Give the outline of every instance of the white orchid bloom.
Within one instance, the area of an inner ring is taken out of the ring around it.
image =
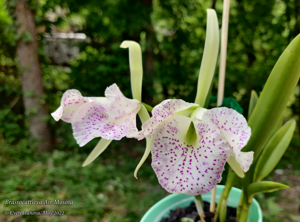
[[[105,97],[83,97],[78,90],[68,90],[63,94],[60,107],[56,111],[51,114],[57,122],[60,118],[64,121],[72,124],[73,133],[74,137],[79,145],[83,146],[94,138],[99,137],[108,140],[119,140],[125,136],[131,131],[136,131],[136,115],[139,110],[141,105],[139,101],[134,99],[129,99],[124,96],[116,84],[113,84],[105,90]]]
[[[233,156],[240,165],[244,172],[246,172],[253,160],[253,152],[249,152],[245,153],[240,151],[247,143],[251,134],[251,130],[243,116],[234,110],[225,107],[208,110],[199,107],[192,115],[192,118],[182,114],[183,109],[195,109],[197,104],[187,103],[181,100],[167,100],[153,108],[153,115],[142,127],[143,130],[136,135],[140,140],[144,137],[152,138],[151,152],[152,154],[152,166],[163,188],[172,193],[183,193],[191,195],[196,195],[209,192],[215,185],[221,181],[224,166],[229,157]]]

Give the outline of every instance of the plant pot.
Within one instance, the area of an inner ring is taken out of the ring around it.
[[[168,217],[170,210],[174,210],[179,207],[182,208],[186,207],[190,205],[190,203],[194,201],[194,196],[183,194],[171,194],[158,202],[148,210],[141,220],[141,222],[160,222],[163,217]],[[259,203],[253,198],[252,204],[250,208],[247,222],[262,222],[262,212]],[[232,207],[237,208],[240,198],[242,190],[233,187],[230,191],[227,204]],[[224,188],[224,185],[217,185],[216,202],[218,203],[219,199]],[[201,195],[204,202],[205,201],[210,202],[211,193],[209,192]]]

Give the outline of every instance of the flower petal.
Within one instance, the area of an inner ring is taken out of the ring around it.
[[[140,107],[140,103],[136,100],[127,99],[121,92],[117,86],[114,84],[107,88],[105,92],[106,97],[108,102],[103,102],[97,99],[91,102],[85,104],[81,106],[75,114],[72,121],[73,135],[79,145],[83,146],[94,138],[97,137],[101,137],[107,140],[119,140],[126,135],[126,133],[133,130],[137,130],[136,127],[136,115]]]
[[[247,172],[249,170],[250,166],[251,165],[253,161],[253,158],[254,152],[252,151],[248,152],[240,152],[236,158],[237,162],[239,163],[244,172]]]
[[[105,96],[109,102],[109,106],[108,110],[110,118],[111,117],[115,117],[120,118],[118,117],[122,116],[134,113],[135,117],[140,108],[141,104],[138,100],[134,99],[129,99],[124,96],[117,85],[115,84],[114,84],[109,87],[106,88],[105,92]]]
[[[207,121],[213,123],[221,132],[223,134],[230,145],[231,146],[235,156],[237,158],[240,151],[247,143],[251,135],[251,129],[248,125],[246,120],[243,115],[240,114],[234,110],[224,107],[218,108],[211,109],[205,112],[202,118],[203,121]]]
[[[172,193],[184,193],[190,195],[196,195],[208,192],[219,182],[221,181],[221,175],[224,169],[224,166],[229,156],[227,152],[230,148],[224,137],[214,125],[208,122],[193,121],[196,129],[197,137],[196,143],[192,145],[188,145],[186,142],[186,133],[191,122],[190,118],[182,116],[172,116],[159,125],[157,129],[153,135],[153,139],[151,148],[152,156],[152,166],[158,178],[159,182],[163,188]]]
[[[153,108],[152,115],[152,117],[142,125],[142,131],[138,133],[137,133],[136,137],[140,140],[146,137],[151,138],[151,136],[156,129],[165,119],[174,114],[188,109],[192,107],[198,107],[198,104],[190,103],[188,103],[180,99],[167,99],[169,100],[165,100]]]
[[[70,123],[74,114],[78,109],[80,107],[85,103],[89,101],[88,98],[83,97],[79,91],[74,89],[70,89],[72,90],[67,90],[63,95],[61,100],[61,104],[60,106],[55,112],[51,113],[51,114],[56,121],[57,121],[60,119],[61,119],[66,122]]]

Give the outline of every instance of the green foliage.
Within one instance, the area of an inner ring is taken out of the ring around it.
[[[259,181],[271,173],[282,157],[289,145],[293,136],[295,128],[295,120],[291,120],[288,122],[279,129],[270,139],[264,148],[261,154],[255,167],[254,176],[254,181]]]
[[[249,119],[256,105],[258,98],[258,97],[257,93],[253,90],[252,89],[251,96],[249,106],[248,115],[248,119]]]
[[[249,126],[251,127],[252,135],[247,145],[244,149],[244,151],[254,151],[254,160],[256,160],[270,136],[277,122],[286,106],[298,82],[300,74],[300,63],[298,62],[300,51],[300,35],[298,35],[289,45],[282,54],[276,63],[268,79],[260,96],[248,122]]]
[[[127,161],[131,156],[121,153],[130,153],[138,156],[142,155],[143,148],[138,146],[130,151],[124,146],[116,148],[112,146],[99,158],[92,165],[82,168],[82,164],[84,160],[85,156],[74,152],[55,151],[51,154],[44,154],[42,157],[35,154],[34,149],[30,149],[26,143],[19,143],[18,146],[6,145],[0,145],[0,181],[0,197],[4,207],[0,211],[3,216],[5,211],[18,211],[27,210],[38,211],[43,210],[52,211],[56,210],[65,211],[66,216],[65,220],[70,221],[75,218],[85,221],[99,220],[105,218],[110,221],[138,221],[148,208],[165,195],[165,191],[158,185],[150,167],[149,163],[140,170],[140,174],[143,180],[136,180],[133,176],[133,172],[138,160]],[[71,205],[4,205],[5,199],[14,200],[53,200],[57,199],[62,200],[70,200],[75,203]],[[26,221],[33,221],[32,217],[28,218],[22,218]],[[150,199],[148,193],[150,189],[152,194]],[[138,205],[135,203],[139,201]]]
[[[272,192],[279,189],[288,189],[289,187],[283,184],[275,182],[269,181],[258,181],[260,182],[255,182],[249,185],[247,189],[247,195],[250,197],[248,198],[251,202],[253,196],[256,194],[266,192]]]

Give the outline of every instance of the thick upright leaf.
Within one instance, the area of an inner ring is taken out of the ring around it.
[[[258,97],[257,93],[253,90],[251,92],[251,96],[249,105],[248,114],[248,119],[249,119],[254,109],[254,108],[256,105],[258,98]]]
[[[275,167],[283,155],[287,148],[292,138],[295,128],[296,125],[295,120],[290,120],[277,131],[268,142],[263,151],[257,162],[254,174],[254,181],[259,181],[261,180],[269,174]]]
[[[252,197],[256,194],[266,192],[271,192],[275,191],[279,189],[289,189],[290,187],[286,185],[280,183],[269,181],[259,181],[261,182],[256,182],[249,185],[247,189],[247,191],[248,197],[252,199]]]
[[[219,50],[219,32],[218,21],[216,13],[213,9],[207,9],[207,21],[206,34],[204,50],[200,69],[198,81],[197,92],[195,103],[196,103],[203,107],[208,93],[215,70],[217,58]]]
[[[250,118],[248,122],[249,126],[251,127],[252,133],[251,137],[247,145],[242,151],[254,151],[254,161],[257,159],[268,140],[281,114],[294,91],[294,89],[298,82],[300,75],[300,35],[298,35],[289,45],[282,54],[275,65],[266,83]]]

